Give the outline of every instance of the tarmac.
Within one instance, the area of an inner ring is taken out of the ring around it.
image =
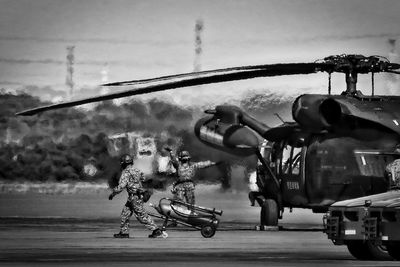
[[[231,266],[387,266],[399,266],[399,262],[358,261],[349,254],[345,246],[334,246],[320,229],[313,228],[301,229],[292,225],[283,225],[284,229],[277,231],[255,231],[253,225],[237,222],[223,222],[213,238],[203,238],[199,231],[186,227],[168,228],[168,238],[150,239],[146,236],[150,233],[141,225],[134,221],[130,230],[131,238],[127,239],[116,239],[111,236],[118,231],[118,219],[109,219],[37,218],[1,217],[0,222],[0,266],[7,266]]]
[[[214,237],[207,239],[201,236],[200,231],[181,226],[167,229],[169,235],[167,239],[148,239],[149,232],[132,217],[130,234],[132,238],[126,239],[114,239],[113,234],[119,231],[119,215],[126,200],[125,193],[119,195],[112,201],[108,200],[109,189],[92,192],[87,189],[80,193],[14,193],[0,192],[0,266],[155,266],[160,267],[171,266],[300,266],[400,266],[399,262],[391,262],[359,261],[352,257],[345,246],[335,246],[322,231],[322,214],[313,214],[310,210],[294,209],[293,214],[286,210],[283,219],[279,222],[282,229],[278,231],[254,231],[259,219],[260,207],[251,207],[245,190],[222,192],[217,185],[200,186],[196,189],[196,199],[199,205],[224,210],[220,225]],[[151,199],[151,203],[158,203],[159,199],[168,195],[169,190],[156,192]],[[237,189],[244,186],[237,184]],[[146,208],[151,211],[151,207]]]

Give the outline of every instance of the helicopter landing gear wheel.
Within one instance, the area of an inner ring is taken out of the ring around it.
[[[353,240],[355,241],[349,241],[347,244],[348,249],[351,254],[356,258],[360,260],[392,260],[391,256],[388,253],[385,246],[380,246],[376,245],[369,241]]]
[[[201,235],[205,238],[210,238],[214,236],[216,231],[216,228],[212,225],[203,225],[201,229]]]
[[[272,199],[266,199],[263,204],[262,203],[260,217],[261,225],[272,226],[277,226],[278,224],[278,215],[279,211],[278,210],[278,206],[276,201]]]
[[[400,242],[393,242],[395,243],[390,243],[386,245],[389,255],[393,257],[394,259],[399,261],[400,259]]]

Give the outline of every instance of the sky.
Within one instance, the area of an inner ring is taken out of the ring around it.
[[[294,0],[290,1],[268,0],[250,0],[244,1],[222,0],[218,1],[172,0],[157,1],[153,0],[81,0],[0,0],[0,88],[15,90],[31,86],[51,88],[55,90],[66,91],[66,46],[75,46],[74,81],[76,90],[87,90],[89,95],[99,94],[98,90],[82,89],[93,88],[104,81],[119,81],[153,77],[193,71],[195,43],[194,25],[199,18],[203,21],[201,66],[202,70],[236,66],[288,62],[311,62],[330,55],[342,53],[387,56],[390,49],[387,39],[400,37],[400,0]],[[314,74],[306,76],[277,77],[227,83],[222,85],[212,85],[155,94],[178,102],[197,103],[214,103],[239,98],[247,92],[264,90],[293,95],[305,92],[326,93],[327,74]],[[344,77],[333,76],[334,94],[344,90]],[[377,93],[384,93],[386,85],[377,79]],[[360,86],[369,88],[369,79],[360,79]],[[45,89],[38,94],[45,94]]]

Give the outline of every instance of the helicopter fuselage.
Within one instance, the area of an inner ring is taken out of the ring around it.
[[[271,178],[263,165],[259,165],[257,169],[257,184],[263,197],[267,199],[271,198],[277,201],[281,210],[285,207],[294,208],[310,208],[317,212],[325,212],[329,206],[336,201],[384,192],[388,190],[388,182],[384,175],[385,168],[388,163],[394,160],[396,154],[381,152],[382,142],[386,146],[395,145],[397,141],[396,137],[389,134],[384,136],[380,139],[368,142],[358,140],[351,137],[338,137],[327,134],[310,134],[302,146],[292,146],[286,139],[279,142],[272,142],[268,144],[269,149],[264,149],[264,158],[279,182],[279,187],[273,188]]]
[[[279,126],[271,128],[250,116],[237,107],[231,106],[219,106],[208,114],[214,115],[200,120],[195,127],[195,133],[202,142],[218,149],[244,156],[254,154],[258,156],[260,164],[257,170],[259,192],[255,194],[261,207],[268,198],[276,201],[280,212],[285,207],[311,208],[316,212],[325,212],[331,203],[338,201],[387,191],[389,186],[384,174],[386,165],[400,155],[393,150],[400,141],[399,112],[397,107],[400,103],[400,97],[369,97],[357,94],[327,95],[307,94],[299,96],[293,103],[292,114],[295,122],[285,122]],[[269,141],[269,152],[263,156],[258,149],[259,136]]]

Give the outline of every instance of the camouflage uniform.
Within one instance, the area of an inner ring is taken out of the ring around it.
[[[390,189],[400,189],[400,159],[397,159],[387,165],[385,170],[389,177]]]
[[[113,194],[119,194],[125,187],[128,193],[128,199],[125,205],[122,210],[121,217],[121,234],[128,234],[129,230],[129,220],[133,213],[139,222],[143,224],[150,230],[154,230],[158,228],[151,217],[147,213],[143,205],[144,205],[143,201],[139,196],[138,191],[142,190],[142,182],[144,179],[144,175],[132,165],[128,165],[122,172],[119,182],[118,186],[113,189]]]
[[[174,198],[191,204],[195,204],[195,198],[194,193],[195,185],[192,179],[193,179],[195,175],[195,170],[208,167],[215,165],[215,163],[210,161],[199,162],[195,163],[189,163],[183,164],[173,157],[171,157],[171,161],[173,165],[177,172],[177,176],[178,178],[176,182],[174,182],[173,188],[172,192],[174,193]]]

